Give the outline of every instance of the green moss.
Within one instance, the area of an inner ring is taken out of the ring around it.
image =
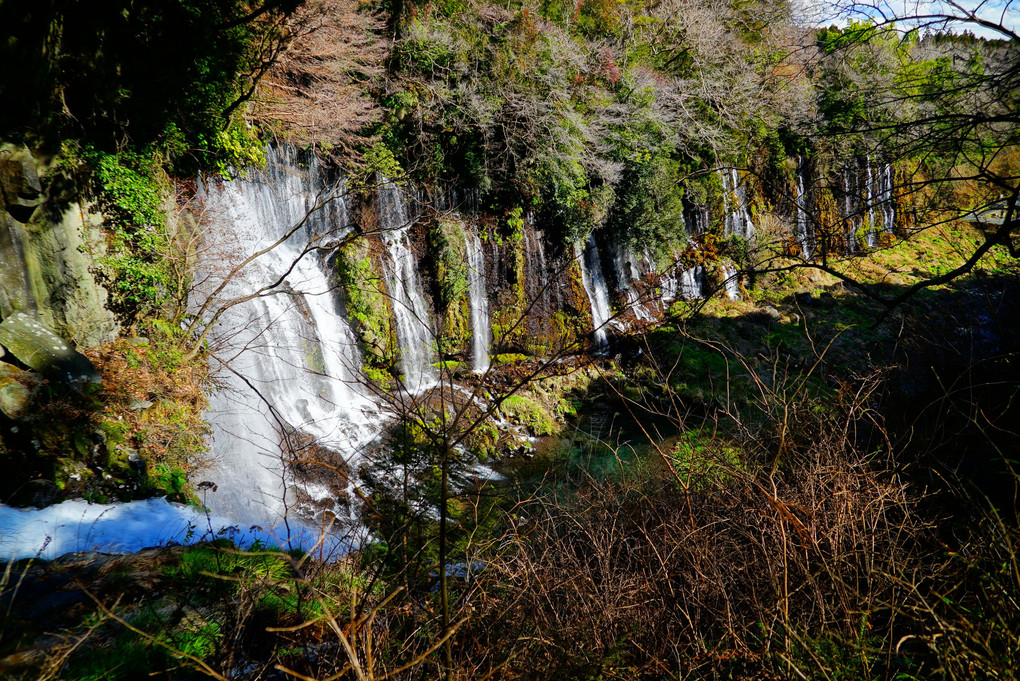
[[[713,482],[724,482],[733,478],[733,472],[741,468],[740,450],[737,446],[722,442],[714,431],[689,430],[682,433],[675,445],[671,454],[672,461],[677,473],[685,483],[696,488],[705,486]]]
[[[505,399],[500,405],[499,410],[505,416],[520,423],[528,428],[536,435],[542,436],[552,434],[559,431],[560,425],[555,418],[543,404],[530,396],[514,395]]]
[[[369,366],[363,367],[363,373],[366,378],[377,383],[382,390],[387,391],[393,388],[394,382],[394,378],[392,374],[386,371]]]
[[[353,324],[359,336],[366,363],[373,368],[392,370],[395,366],[395,344],[391,304],[385,288],[384,279],[377,271],[370,253],[370,242],[362,238],[350,241],[339,249],[333,263],[334,275],[343,295],[347,310],[348,318]]]
[[[439,348],[442,355],[457,355],[468,352],[472,335],[470,312],[470,293],[465,234],[466,225],[462,220],[445,218],[435,222],[429,232],[428,245],[428,258],[434,279]]]
[[[469,437],[468,448],[480,462],[484,462],[496,454],[499,437],[499,433],[495,427],[489,424],[485,423],[479,425],[472,433]]]
[[[491,362],[498,364],[504,364],[517,362],[525,360],[529,358],[528,355],[517,353],[503,353],[503,354],[492,355]]]

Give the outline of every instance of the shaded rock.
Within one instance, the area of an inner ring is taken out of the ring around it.
[[[0,412],[12,419],[19,418],[24,415],[30,404],[34,391],[30,386],[35,383],[35,377],[31,373],[7,363],[0,361]]]
[[[36,371],[52,374],[58,379],[76,389],[81,389],[85,384],[101,382],[101,377],[90,360],[75,349],[71,343],[61,338],[31,317],[21,312],[15,312],[0,322],[0,343],[22,362]]]
[[[774,322],[778,322],[782,320],[783,315],[777,308],[768,304],[758,306],[758,311],[770,320]]]
[[[42,185],[38,172],[36,161],[27,147],[7,144],[0,146],[0,190],[8,210],[14,215],[21,214],[23,223],[31,214],[42,202]]]
[[[815,302],[814,295],[810,292],[800,292],[795,294],[795,298],[797,305],[804,307],[809,306]]]
[[[31,402],[32,391],[12,376],[0,376],[0,412],[12,419],[20,418],[26,413]]]
[[[52,481],[40,478],[28,481],[6,500],[8,504],[16,507],[31,506],[42,508],[56,503],[61,498],[61,491]]]
[[[29,277],[25,263],[23,244],[29,239],[23,226],[4,210],[0,210],[0,318],[9,315],[16,310],[35,311],[35,305],[28,282]],[[0,208],[5,207],[0,203]]]
[[[106,307],[108,293],[95,279],[96,257],[91,251],[104,241],[97,228],[97,217],[86,212],[86,207],[76,202],[62,205],[47,205],[46,210],[38,211],[25,227],[29,239],[24,248],[24,264],[29,276],[29,286],[39,320],[82,346],[95,346],[114,339],[119,328],[114,316]]]

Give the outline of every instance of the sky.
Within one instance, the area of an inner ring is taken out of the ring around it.
[[[1009,35],[997,30],[982,26],[970,16],[1002,26],[1015,34],[1020,32],[1020,0],[922,0],[793,0],[795,16],[804,23],[817,26],[844,25],[851,19],[858,20],[872,18],[896,20],[897,24],[905,28],[916,25],[915,17],[937,14],[959,17],[960,21],[950,24],[956,32],[969,31],[980,37],[992,39],[1010,39]]]

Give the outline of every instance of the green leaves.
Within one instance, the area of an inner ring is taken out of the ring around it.
[[[161,308],[173,294],[182,294],[174,287],[171,264],[179,249],[167,226],[166,201],[171,186],[162,166],[162,157],[150,149],[109,154],[90,146],[79,148],[73,144],[65,144],[61,164],[72,171],[83,173],[101,212],[105,215],[109,234],[104,254],[98,259],[110,284],[113,308],[128,321],[147,311]]]

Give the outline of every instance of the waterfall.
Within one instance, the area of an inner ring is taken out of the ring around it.
[[[661,292],[663,302],[669,302],[679,298],[687,300],[703,298],[703,289],[702,282],[704,275],[704,268],[699,265],[681,270],[678,266],[668,273],[663,275],[660,282]]]
[[[699,265],[694,267],[686,269],[681,273],[680,288],[680,295],[685,299],[697,299],[703,297],[703,291],[702,282],[704,275],[704,271],[702,266]]]
[[[874,187],[875,182],[872,170],[870,155],[866,157],[865,205],[867,206],[867,225],[866,242],[869,248],[874,248],[877,244],[877,234],[875,220],[874,197],[875,196]]]
[[[532,310],[546,315],[551,308],[552,291],[550,290],[548,272],[541,236],[537,232],[533,235],[527,224],[523,230],[523,241],[525,264],[525,280],[529,297],[529,304],[536,300],[542,305],[533,305]]]
[[[805,259],[812,258],[813,247],[810,227],[808,223],[808,199],[806,195],[804,179],[803,159],[798,156],[797,163],[795,190],[794,227],[794,235],[801,247],[802,254]]]
[[[418,394],[437,384],[438,376],[432,364],[434,353],[434,336],[422,287],[418,275],[418,265],[409,245],[407,230],[410,224],[403,194],[399,186],[382,177],[381,185],[378,191],[380,224],[389,257],[383,261],[387,287],[393,308],[400,351],[400,365],[405,388],[413,394]]]
[[[323,258],[310,245],[327,246],[349,232],[343,186],[325,187],[314,159],[300,171],[293,151],[269,149],[269,166],[265,174],[249,171],[248,177],[213,182],[198,189],[206,210],[205,241],[198,265],[193,310],[212,294],[227,273],[245,259],[265,250],[226,281],[224,289],[216,295],[205,316],[228,305],[210,332],[211,362],[221,389],[210,394],[208,418],[213,430],[211,468],[202,474],[219,487],[204,500],[212,511],[240,523],[278,525],[298,497],[317,503],[342,502],[333,490],[302,487],[289,475],[287,462],[311,441],[342,456],[349,466],[365,445],[376,437],[382,415],[360,383],[361,358],[357,339],[337,307]]]
[[[878,245],[878,235],[881,231],[892,235],[895,225],[895,201],[893,193],[891,164],[885,163],[876,167],[869,155],[863,158],[857,157],[847,162],[841,170],[844,195],[842,214],[847,224],[847,252],[852,253],[858,248],[857,233],[863,226],[867,230],[864,236],[866,245],[873,248]],[[876,210],[876,206],[880,207],[880,213]]]
[[[878,175],[878,189],[877,196],[882,208],[883,217],[882,222],[882,228],[884,232],[890,235],[894,233],[895,223],[895,201],[893,193],[893,175],[891,163],[884,163],[881,171]]]
[[[735,235],[748,240],[754,235],[755,226],[751,220],[747,205],[745,189],[735,168],[731,168],[729,172],[719,171],[722,180],[723,194],[724,224],[724,233],[729,236]]]
[[[524,288],[527,298],[526,303],[529,308],[526,329],[537,338],[552,339],[558,331],[553,317],[557,310],[562,310],[564,303],[560,272],[550,271],[550,264],[547,260],[543,232],[533,228],[533,216],[528,215],[523,229],[524,281]],[[554,270],[558,267],[553,263]]]
[[[488,306],[488,291],[483,246],[479,235],[469,232],[465,232],[468,267],[469,288],[472,328],[473,371],[477,373],[483,373],[489,369],[489,347],[491,336]]]
[[[724,282],[725,291],[730,301],[739,301],[743,299],[739,286],[739,272],[731,265],[727,264],[723,266]]]
[[[590,302],[593,320],[595,345],[598,350],[605,350],[608,346],[607,332],[606,327],[611,317],[611,308],[598,250],[592,233],[587,239],[586,246],[582,247],[580,243],[575,244],[575,255],[580,266],[582,275],[582,282]]]
[[[627,308],[631,310],[639,321],[649,321],[653,320],[653,315],[641,300],[641,295],[636,286],[642,279],[642,270],[651,269],[647,267],[642,268],[641,264],[631,248],[625,245],[613,242],[611,246],[613,265],[616,276],[618,290],[623,296],[626,302]]]
[[[844,205],[844,217],[846,221],[846,245],[847,253],[854,253],[857,249],[855,210],[853,198],[857,183],[856,168],[848,164],[843,169]]]
[[[535,245],[537,252],[539,267],[540,279],[544,293],[548,300],[549,304],[547,308],[551,313],[552,308],[552,302],[555,301],[555,308],[560,310],[563,306],[563,295],[560,282],[553,282],[549,277],[550,272],[545,251],[545,242],[544,233],[540,230],[535,229]]]

